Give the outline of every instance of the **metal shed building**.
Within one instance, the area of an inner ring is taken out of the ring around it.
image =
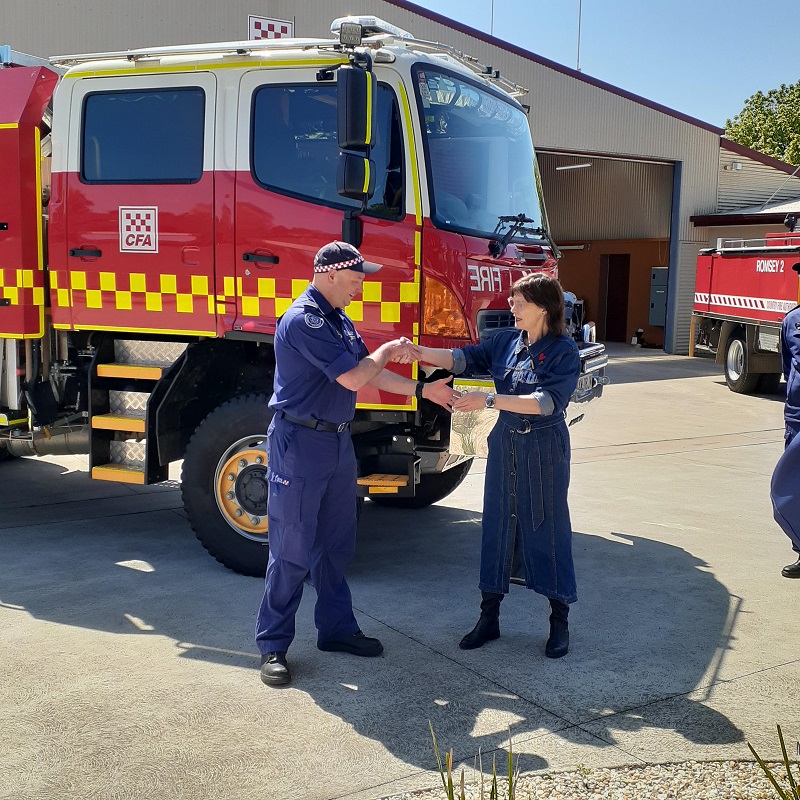
[[[295,36],[328,37],[331,20],[352,13],[373,14],[411,31],[417,38],[444,42],[474,56],[530,90],[522,100],[531,107],[530,119],[553,236],[565,252],[559,269],[563,285],[584,299],[589,316],[596,320],[600,339],[628,342],[636,329],[643,329],[645,340],[675,353],[688,353],[697,253],[714,233],[697,223],[710,215],[800,196],[800,176],[792,175],[793,167],[721,139],[723,130],[625,91],[402,0],[332,0],[269,0],[229,0],[223,4],[202,0],[171,9],[159,0],[140,0],[135,4],[106,0],[101,14],[90,0],[78,0],[49,9],[45,25],[24,0],[4,0],[4,36],[14,49],[41,56],[209,41],[233,41],[247,38],[249,14],[293,21]],[[659,298],[667,299],[659,320]]]

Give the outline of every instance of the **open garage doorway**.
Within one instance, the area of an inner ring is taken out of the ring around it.
[[[674,165],[670,162],[631,159],[612,156],[539,151],[538,157],[551,233],[564,254],[558,266],[562,286],[583,300],[586,319],[595,320],[599,340],[629,342],[637,335],[647,346],[664,347],[664,305],[667,301],[664,287],[669,264]]]

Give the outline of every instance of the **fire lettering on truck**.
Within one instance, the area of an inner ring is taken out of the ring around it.
[[[784,261],[777,259],[756,259],[756,271],[764,273],[784,273]]]
[[[120,252],[158,252],[158,207],[119,207]]]
[[[470,286],[470,290],[474,292],[503,292],[500,268],[474,264],[468,266],[468,273]]]

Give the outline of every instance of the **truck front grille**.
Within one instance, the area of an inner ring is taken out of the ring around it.
[[[489,338],[500,330],[514,326],[514,319],[512,313],[506,310],[484,310],[477,313],[477,323],[479,338],[480,342]]]

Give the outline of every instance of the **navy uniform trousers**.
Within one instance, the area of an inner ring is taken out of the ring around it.
[[[347,638],[360,629],[353,614],[351,595],[344,573],[355,551],[356,529],[356,461],[349,430],[338,433],[317,431],[274,417],[268,432],[267,445],[270,486],[268,509],[270,554],[266,574],[265,592],[256,625],[256,642],[262,654],[287,651],[295,635],[295,617],[302,595],[304,581],[308,575],[317,593],[315,620],[319,641]]]
[[[776,465],[771,482],[771,497],[773,505],[774,518],[792,542],[792,548],[800,554],[800,433],[793,431],[787,426],[787,444],[783,454]]]

